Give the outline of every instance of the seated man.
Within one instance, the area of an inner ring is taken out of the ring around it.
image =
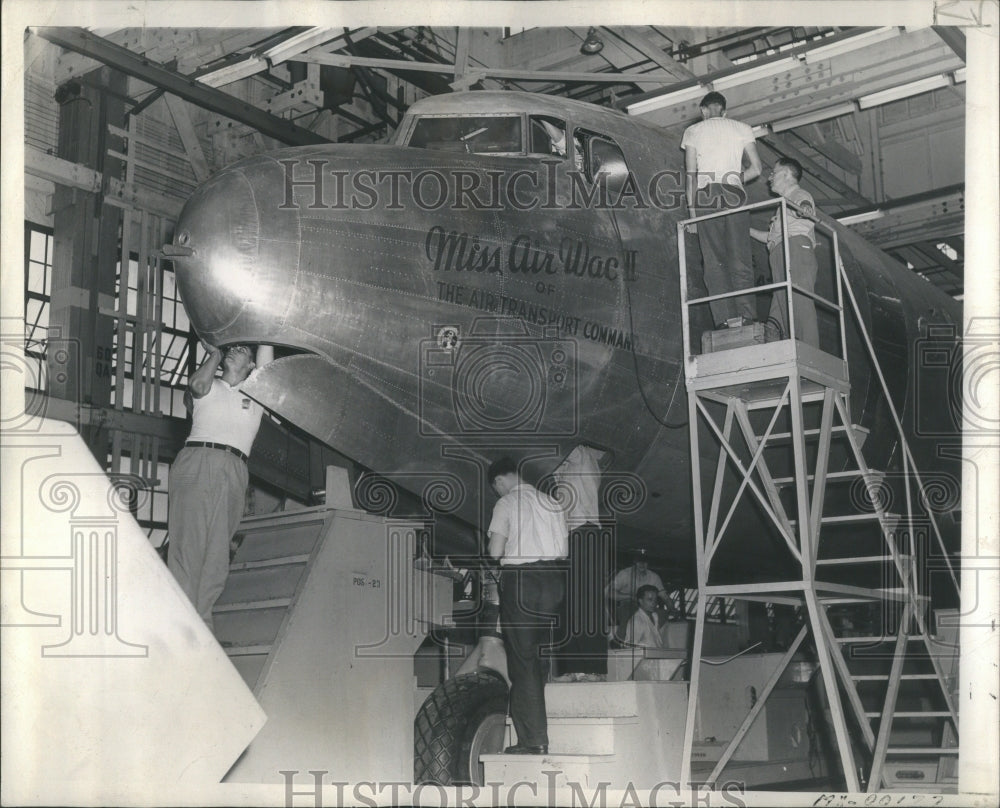
[[[667,593],[660,576],[654,571],[649,569],[648,560],[645,549],[635,551],[635,563],[619,571],[606,587],[605,594],[609,601],[609,606],[612,610],[612,622],[619,634],[623,632],[625,624],[629,618],[639,592],[643,585],[654,586],[659,596],[666,602]]]
[[[639,587],[637,594],[638,607],[626,626],[624,637],[624,645],[651,648],[663,648],[663,642],[661,634],[661,618],[657,611],[658,589],[653,585],[644,585]]]

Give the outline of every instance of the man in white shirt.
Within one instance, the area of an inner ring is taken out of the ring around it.
[[[768,180],[771,190],[792,203],[787,209],[789,264],[793,283],[809,291],[814,291],[817,272],[815,229],[815,203],[811,194],[799,185],[803,173],[801,164],[793,158],[778,158]],[[767,244],[773,283],[785,280],[785,269],[781,209],[771,219],[768,232],[750,227],[751,238]],[[805,295],[795,294],[793,298],[795,326],[795,338],[818,348],[819,344],[817,315],[814,301]],[[784,289],[773,292],[769,319],[779,330],[781,339],[789,338],[787,297]]]
[[[626,645],[650,648],[663,648],[660,618],[657,608],[658,593],[656,587],[652,585],[642,585],[637,592],[637,599],[638,607],[626,626],[624,640]]]
[[[260,346],[255,354],[249,345],[231,345],[224,352],[205,343],[208,356],[189,381],[193,422],[189,437],[171,467],[168,486],[169,503],[168,520],[168,567],[209,628],[213,629],[212,610],[228,578],[230,544],[243,515],[248,482],[247,459],[261,422],[263,409],[238,388],[256,368],[256,359],[265,364],[273,359],[273,346]],[[223,372],[220,378],[215,376],[221,364]]]
[[[500,591],[500,618],[507,655],[508,673],[511,683],[509,707],[518,742],[504,751],[514,754],[546,754],[548,747],[547,724],[544,691],[549,659],[542,655],[542,647],[551,644],[550,628],[560,613],[566,589],[568,532],[562,508],[555,500],[522,480],[516,465],[508,456],[491,463],[486,478],[499,497],[488,529],[489,553],[501,566]]]
[[[740,207],[747,202],[743,184],[759,177],[762,169],[752,129],[748,124],[726,118],[726,98],[719,93],[710,91],[700,102],[701,121],[687,128],[682,136],[681,147],[685,151],[686,187],[689,216],[702,215]],[[751,288],[755,285],[748,237],[749,213],[745,211],[699,222],[696,228],[703,257],[704,280],[710,296]],[[720,325],[740,316],[745,324],[757,320],[753,295],[742,295],[713,301],[710,305],[715,323]],[[749,167],[743,171],[743,156],[749,161]]]
[[[635,551],[636,559],[634,564],[619,571],[607,586],[605,592],[606,597],[610,600],[613,611],[613,622],[620,631],[629,617],[639,591],[643,586],[650,585],[655,588],[659,597],[666,601],[668,594],[659,575],[649,568],[645,548]]]

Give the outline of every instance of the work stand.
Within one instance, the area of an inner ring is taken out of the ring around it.
[[[683,749],[682,781],[715,784],[792,661],[810,652],[821,677],[826,718],[848,791],[956,791],[959,724],[953,687],[957,674],[957,641],[949,646],[935,635],[926,567],[930,558],[943,565],[957,591],[958,585],[854,297],[844,272],[836,231],[822,221],[815,224],[827,240],[830,276],[823,295],[796,285],[794,269],[786,280],[760,289],[786,295],[792,334],[797,305],[809,298],[822,314],[823,348],[788,338],[761,342],[763,332],[744,325],[746,339],[717,333],[694,346],[691,309],[727,295],[689,299],[683,225],[706,216],[680,223],[678,233],[698,583],[699,588]],[[707,607],[717,597],[795,608],[801,622],[778,667],[710,773],[692,772]],[[868,432],[852,419],[844,293],[855,311],[850,327],[858,330],[870,356],[855,352],[855,361],[871,361],[895,424],[901,460],[885,470],[874,470],[865,459],[864,446]],[[742,567],[732,561],[745,551],[750,530],[757,544],[772,547],[767,559],[745,554]],[[787,216],[784,199],[752,206],[781,205],[780,216]]]

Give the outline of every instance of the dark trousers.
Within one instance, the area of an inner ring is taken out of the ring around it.
[[[697,222],[697,231],[703,259],[705,285],[711,296],[754,287],[749,229],[750,225],[749,211],[737,213]],[[737,208],[746,203],[746,193],[741,187],[713,183],[696,191],[695,214],[700,215]],[[716,324],[722,324],[728,319],[741,315],[750,321],[757,320],[755,299],[751,294],[714,301],[709,304]]]
[[[566,567],[558,562],[502,567],[500,586],[500,619],[507,656],[508,674],[511,681],[509,710],[519,744],[533,746],[548,745],[544,687],[550,662],[551,628],[558,620],[565,592]]]
[[[789,236],[789,261],[793,283],[809,291],[814,291],[818,269],[814,245],[806,235]],[[793,308],[795,323],[795,338],[819,349],[818,322],[816,304],[811,298],[795,293],[793,297]],[[789,321],[786,289],[780,289],[773,293],[769,316],[774,319],[781,330],[781,338],[789,338]],[[780,242],[769,250],[772,279],[775,283],[786,279],[783,246]]]
[[[569,568],[568,589],[565,601],[565,624],[567,635],[565,642],[558,646],[556,658],[558,673],[582,673],[601,674],[607,672],[607,633],[608,629],[604,595],[604,588],[613,566],[613,530],[588,522],[569,533]]]

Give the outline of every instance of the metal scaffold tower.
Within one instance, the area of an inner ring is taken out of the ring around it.
[[[824,221],[814,222],[829,264],[814,289],[801,286],[794,267],[784,280],[751,290],[783,297],[788,322],[780,326],[794,336],[796,316],[817,317],[820,324],[820,346],[789,337],[758,323],[705,332],[698,346],[692,345],[692,327],[710,302],[742,293],[689,298],[684,235],[687,224],[734,213],[730,211],[692,218],[678,225],[683,337],[688,405],[699,591],[684,742],[682,782],[715,783],[793,659],[811,648],[822,681],[827,715],[847,790],[954,791],[957,785],[958,721],[954,684],[957,677],[957,642],[949,646],[934,634],[926,566],[929,557],[942,562],[957,591],[958,583],[845,272],[836,230]],[[691,771],[707,604],[719,596],[797,608],[802,623],[774,673],[711,772]],[[851,418],[845,294],[895,426],[902,460],[892,469],[876,470],[867,463],[863,449],[868,432]],[[755,523],[772,539],[778,561],[769,570],[755,557],[740,559],[733,537]],[[789,207],[783,198],[738,209],[777,208],[787,235]],[[788,267],[788,236],[782,250]]]

